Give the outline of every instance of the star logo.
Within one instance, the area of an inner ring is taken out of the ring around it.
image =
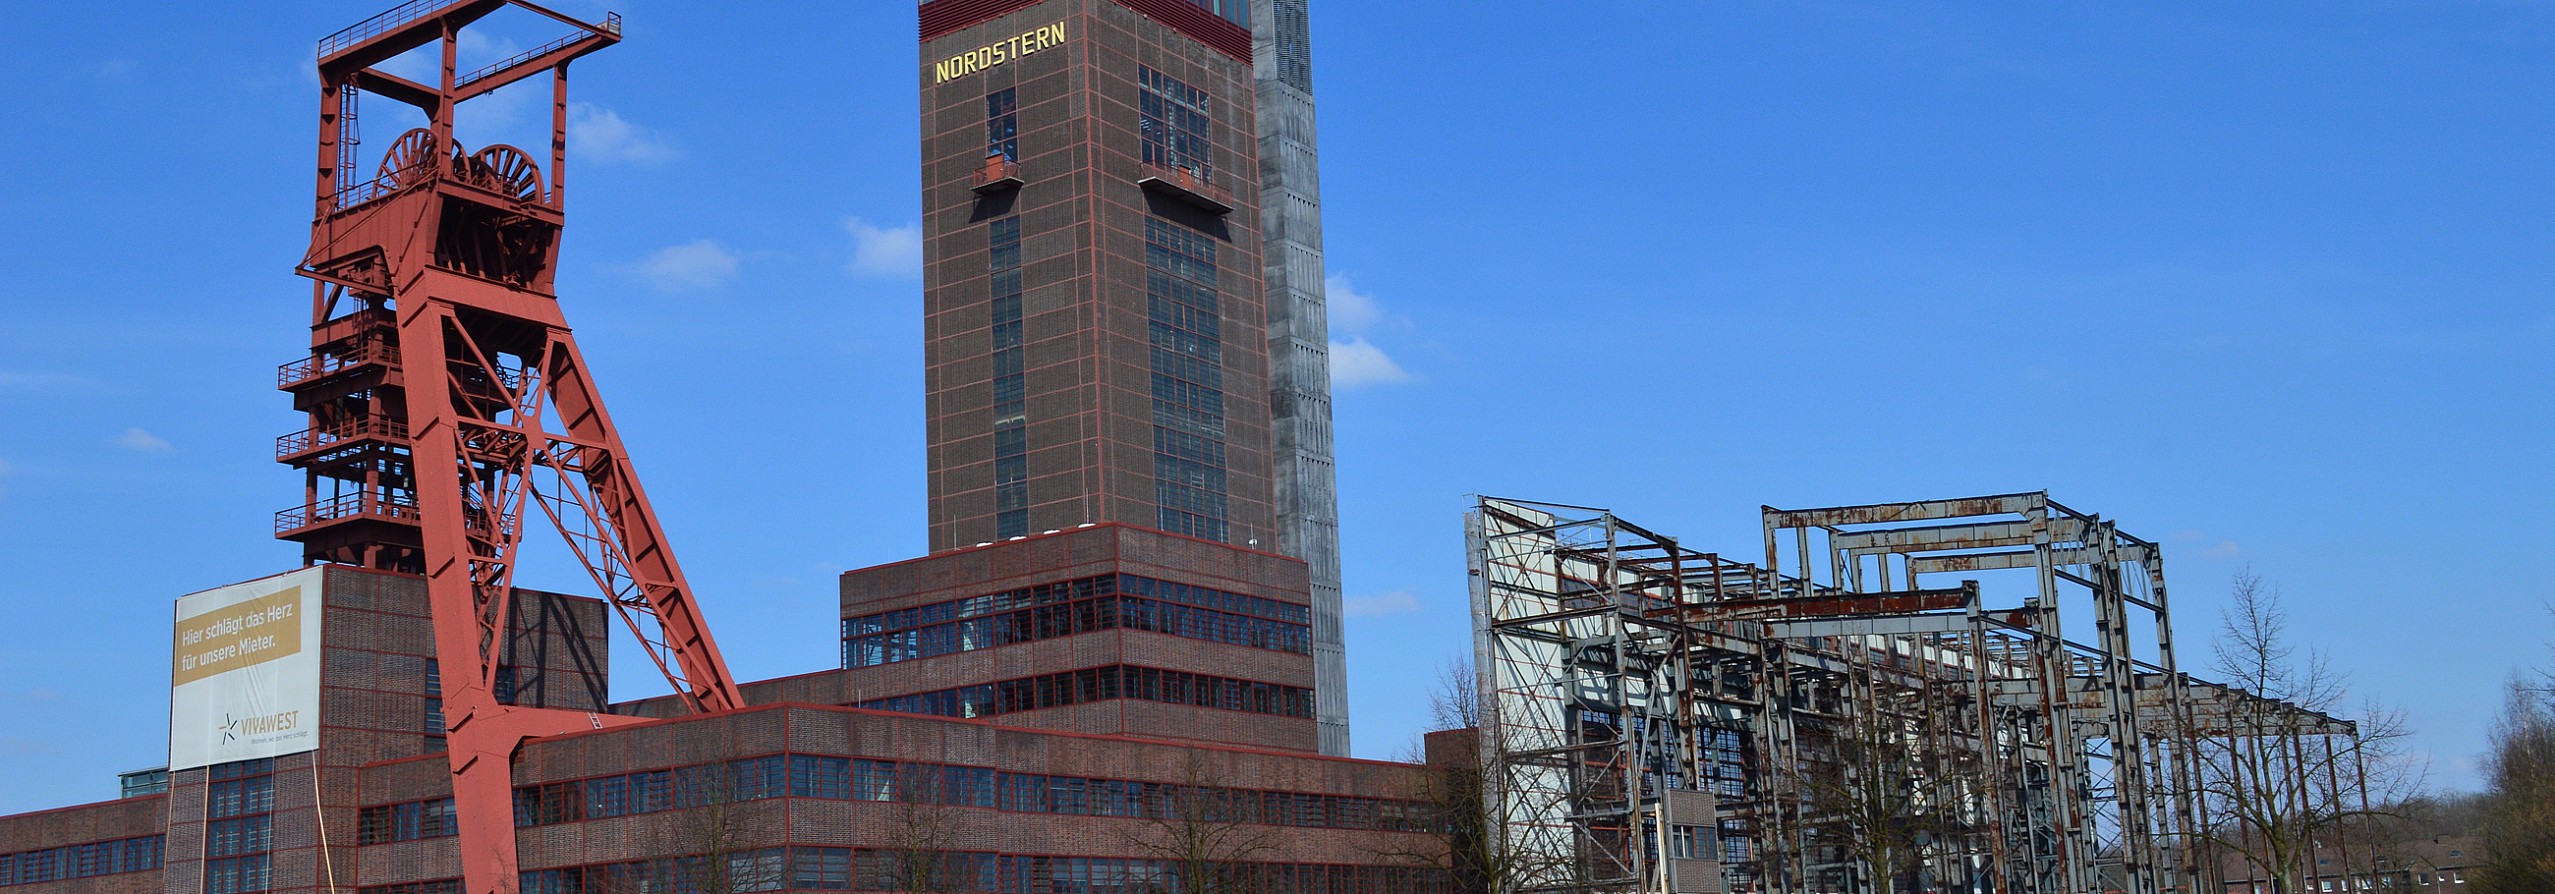
[[[240,721],[225,712],[223,722],[217,725],[217,729],[221,734],[223,742],[227,743],[238,740],[239,734]]]

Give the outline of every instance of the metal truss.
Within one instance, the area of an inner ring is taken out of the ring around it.
[[[299,272],[313,280],[313,354],[279,370],[279,383],[311,417],[308,430],[278,440],[278,458],[307,472],[306,504],[277,514],[277,536],[303,542],[307,561],[357,564],[423,575],[431,606],[466,889],[473,894],[511,894],[519,887],[510,769],[523,739],[636,722],[631,718],[512,703],[496,694],[528,508],[547,518],[687,706],[706,712],[744,705],[559,307],[554,282],[564,218],[568,65],[621,39],[617,15],[593,24],[520,0],[411,0],[320,42],[317,65],[323,83],[312,244]],[[456,108],[505,85],[546,78],[552,107],[548,159],[502,144],[468,152],[453,139]],[[508,7],[567,26],[564,36],[486,67],[464,72],[455,64],[463,30]],[[357,183],[357,101],[368,94],[417,107],[428,123],[388,142],[372,180]],[[440,74],[424,84],[373,67],[421,47],[440,50]]]
[[[1966,499],[1762,512],[1764,562],[1756,565],[1692,550],[1601,509],[1483,497],[1467,518],[1486,771],[1497,783],[1491,805],[1536,873],[1513,888],[1553,892],[1863,891],[1876,871],[1917,878],[1928,890],[2057,894],[2199,891],[2215,880],[2203,775],[2212,738],[2294,732],[2348,738],[2350,723],[2193,679],[2177,667],[2160,549],[2101,518],[2030,493]],[[1720,876],[1708,887],[1663,867],[1660,802],[1690,789],[1715,799]],[[1929,818],[1916,860],[1877,871],[1856,844],[1854,785],[1879,786],[1882,752],[1899,811]]]

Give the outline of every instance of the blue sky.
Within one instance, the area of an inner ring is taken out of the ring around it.
[[[1314,9],[1330,269],[1345,382],[1336,404],[1356,739],[1366,757],[1404,750],[1433,667],[1467,649],[1460,515],[1471,492],[1605,506],[1700,548],[1749,553],[1759,505],[1810,506],[2044,489],[2166,545],[2186,662],[2203,657],[2231,576],[2248,565],[2284,590],[2300,640],[2330,653],[2362,693],[2408,709],[2440,784],[2469,787],[2500,680],[2547,655],[2555,322],[2555,7],[2536,2],[2080,3],[1324,3]],[[114,774],[164,756],[168,601],[179,594],[291,568],[267,521],[299,491],[270,439],[299,425],[270,370],[306,346],[307,287],[289,271],[304,249],[316,103],[312,41],[373,11],[364,3],[273,2],[252,18],[217,4],[13,4],[0,12],[0,503],[0,719],[0,813],[111,796]],[[631,0],[627,43],[578,64],[563,302],[733,666],[751,680],[834,663],[834,575],[924,549],[913,12],[903,2],[711,4]],[[525,140],[539,103],[500,97],[464,141]],[[620,648],[620,697],[650,692],[634,649]],[[580,576],[553,556],[522,582],[570,589]],[[375,102],[364,134],[382,143],[407,126]],[[550,36],[536,27],[471,50],[489,56]]]

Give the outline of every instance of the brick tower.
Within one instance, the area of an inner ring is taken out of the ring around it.
[[[1271,403],[1270,310],[1263,304],[1258,121],[1249,9],[1238,0],[939,0],[921,4],[930,557],[844,575],[847,701],[1078,731],[1231,741],[1307,752],[1321,748],[1315,713],[1311,586],[1305,561],[1281,552]]]

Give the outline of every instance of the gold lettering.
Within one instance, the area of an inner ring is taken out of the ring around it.
[[[1001,41],[959,54],[934,64],[934,83],[944,83],[955,78],[988,70],[1018,58],[1061,45],[1066,42],[1065,24],[1059,23],[1009,37]]]

